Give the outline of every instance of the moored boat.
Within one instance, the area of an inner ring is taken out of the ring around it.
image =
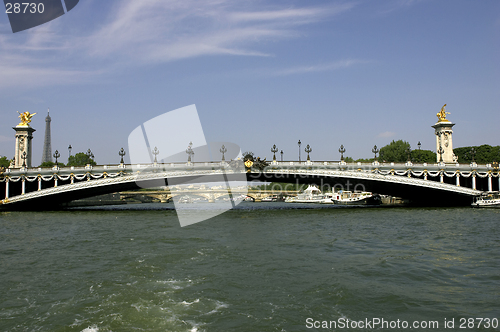
[[[290,203],[320,203],[324,200],[326,196],[322,193],[320,189],[313,185],[309,185],[303,192],[294,197],[290,196],[286,198],[285,202]]]
[[[322,203],[326,204],[351,205],[381,205],[381,199],[380,195],[369,192],[360,192],[342,191],[334,192],[332,196],[324,200]]]
[[[485,207],[496,208],[500,208],[500,192],[488,192],[474,198],[474,202],[470,205],[473,207]]]

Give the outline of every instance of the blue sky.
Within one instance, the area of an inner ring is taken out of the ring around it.
[[[72,11],[53,21],[29,30],[12,34],[6,14],[0,14],[0,155],[14,155],[14,126],[18,123],[17,112],[37,112],[31,124],[34,129],[33,156],[35,166],[41,161],[46,113],[50,106],[52,121],[52,148],[60,151],[65,162],[69,143],[73,146],[73,153],[92,149],[98,163],[118,163],[118,149],[127,147],[128,134],[140,124],[165,112],[196,103],[207,141],[226,141],[238,144],[242,149],[270,159],[273,143],[284,151],[284,159],[298,159],[297,141],[312,145],[312,160],[339,160],[338,146],[343,143],[349,157],[369,158],[374,144],[382,147],[394,139],[405,139],[415,148],[419,140],[423,149],[436,150],[432,126],[437,120],[436,114],[446,102],[454,128],[454,147],[485,144],[499,145],[498,127],[500,116],[500,1],[323,1],[133,0],[82,0]],[[176,140],[165,132],[165,140]]]

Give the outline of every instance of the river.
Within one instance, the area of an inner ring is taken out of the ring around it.
[[[210,331],[323,331],[356,330],[399,331],[395,324],[409,324],[413,330],[444,330],[477,330],[499,331],[500,307],[500,210],[461,208],[343,208],[297,205],[282,203],[242,203],[237,208],[209,220],[181,228],[172,204],[145,204],[46,212],[0,212],[0,331],[187,331],[191,332]]]

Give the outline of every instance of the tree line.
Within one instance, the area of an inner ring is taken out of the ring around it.
[[[407,162],[409,157],[412,162],[421,163],[435,163],[437,159],[436,151],[416,149],[412,150],[409,142],[402,140],[393,141],[380,149],[377,160],[381,162],[393,162],[402,163]],[[456,148],[453,150],[458,159],[458,163],[471,163],[473,159],[477,164],[486,164],[500,161],[500,146],[491,146],[486,144],[479,146],[472,146]],[[58,162],[59,167],[70,166],[75,166],[96,165],[96,161],[83,151],[69,157],[66,164]],[[374,161],[374,158],[362,158],[354,160],[352,157],[345,157],[345,162],[363,162],[370,163]],[[0,167],[8,168],[11,161],[4,156],[0,158]],[[44,162],[37,167],[51,167],[55,166],[55,162]],[[410,150],[410,156],[407,155]]]

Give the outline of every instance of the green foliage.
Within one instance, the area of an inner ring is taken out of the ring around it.
[[[361,158],[359,159],[357,159],[356,162],[366,163],[370,163],[374,162],[374,158],[365,159]]]
[[[96,162],[87,155],[86,153],[81,152],[76,154],[69,157],[68,160],[67,166],[86,166],[87,164],[96,165]]]
[[[421,163],[436,163],[437,161],[437,157],[435,152],[428,150],[412,150],[411,155],[412,162]]]
[[[55,166],[55,163],[53,162],[43,162],[43,163],[38,166],[41,167],[51,167]],[[59,163],[60,166],[64,166],[64,164],[61,165],[61,163]]]
[[[458,163],[470,163],[472,160],[471,148],[474,147],[476,153],[475,158],[475,162],[479,164],[488,164],[494,161],[500,161],[500,146],[480,145],[482,146],[474,146],[456,148],[453,150],[455,155],[458,156]]]
[[[349,163],[353,163],[354,161],[355,160],[351,157],[344,157],[344,162]]]
[[[384,162],[405,162],[408,160],[408,156],[407,149],[411,145],[407,142],[402,140],[394,141],[394,139],[391,143],[385,146],[380,149],[380,154],[379,161]]]
[[[4,156],[0,158],[0,167],[3,167],[8,168],[10,166],[10,162],[12,162]]]

